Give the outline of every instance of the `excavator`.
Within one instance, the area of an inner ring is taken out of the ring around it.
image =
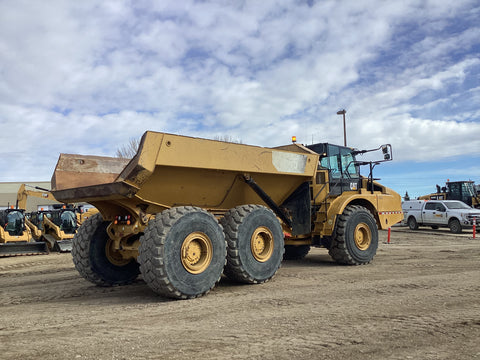
[[[27,214],[25,225],[29,228],[33,238],[37,241],[46,243],[49,250],[54,251],[67,252],[71,251],[73,238],[79,225],[77,219],[74,207],[65,205],[54,205],[55,208],[51,210],[41,210]],[[38,187],[34,187],[35,190],[28,190],[25,184],[22,184],[17,193],[17,209],[26,209],[27,201],[29,196],[37,197],[53,201],[57,201],[53,195],[47,189],[43,189]]]
[[[424,200],[458,200],[463,202],[470,206],[476,208],[480,208],[480,194],[476,190],[475,186],[474,181],[452,181],[448,180],[443,188],[436,184],[436,192],[426,195],[421,196],[417,199]]]
[[[35,241],[32,237],[30,228],[26,226],[26,217],[23,209],[15,209],[13,206],[4,210],[0,210],[0,256],[30,255],[39,254],[48,254],[48,249],[46,243],[42,241]]]

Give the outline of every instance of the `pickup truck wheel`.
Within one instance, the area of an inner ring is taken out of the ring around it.
[[[369,263],[375,255],[378,245],[378,231],[377,226],[372,214],[365,208],[361,206],[349,205],[345,209],[342,215],[338,217],[336,228],[336,234],[333,240],[331,248],[329,250],[330,255],[337,263],[351,265],[359,265]]]
[[[140,241],[139,256],[140,270],[147,285],[155,292],[163,296],[178,299],[188,299],[201,296],[209,292],[220,280],[226,260],[226,244],[222,229],[215,217],[203,209],[190,206],[170,208],[157,215],[155,219],[149,222]]]
[[[449,228],[452,233],[456,233],[457,234],[462,232],[462,228],[460,223],[458,219],[451,219],[448,224]]]
[[[79,228],[72,241],[72,255],[75,266],[79,273],[87,280],[97,285],[102,286],[124,285],[132,282],[139,276],[139,267],[137,262],[133,259],[126,261],[119,261],[119,258],[115,256],[111,250],[111,241],[106,231],[109,222],[104,221],[100,213],[97,213],[86,220]]]
[[[410,216],[407,221],[407,223],[410,229],[413,230],[418,230],[418,224],[415,218],[416,217]]]
[[[237,281],[250,284],[263,283],[272,278],[280,267],[284,252],[284,238],[282,229],[280,224],[274,213],[269,209],[263,206],[255,205],[242,205],[228,211],[221,220],[227,242],[227,264],[224,270],[224,274],[231,279]]]
[[[309,246],[311,245],[285,245],[285,252],[283,258],[285,260],[300,260],[304,258],[309,252],[311,247]]]

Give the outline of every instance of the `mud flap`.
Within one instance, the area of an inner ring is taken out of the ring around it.
[[[21,255],[35,255],[48,254],[49,252],[48,248],[46,243],[42,241],[43,242],[36,242],[6,243],[0,245],[0,257],[12,256]]]

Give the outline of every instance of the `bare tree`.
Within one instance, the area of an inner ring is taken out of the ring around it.
[[[117,149],[116,153],[116,157],[121,158],[130,159],[134,157],[138,150],[140,144],[140,140],[135,138],[130,138],[130,140],[128,144],[124,145],[118,149]]]

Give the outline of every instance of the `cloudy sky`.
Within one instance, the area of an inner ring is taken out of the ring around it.
[[[418,196],[432,191],[447,180],[480,180],[480,3],[476,0],[384,1],[380,0],[310,1],[54,1],[0,0],[0,181],[43,181],[51,178],[59,153],[72,153],[114,156],[118,148],[150,130],[210,138],[227,136],[245,144],[275,146],[288,143],[294,134],[300,143],[325,142],[343,144],[343,124],[337,110],[346,109],[347,141],[349,146],[368,150],[388,142],[393,145],[394,161],[377,166],[375,175],[402,195]]]

